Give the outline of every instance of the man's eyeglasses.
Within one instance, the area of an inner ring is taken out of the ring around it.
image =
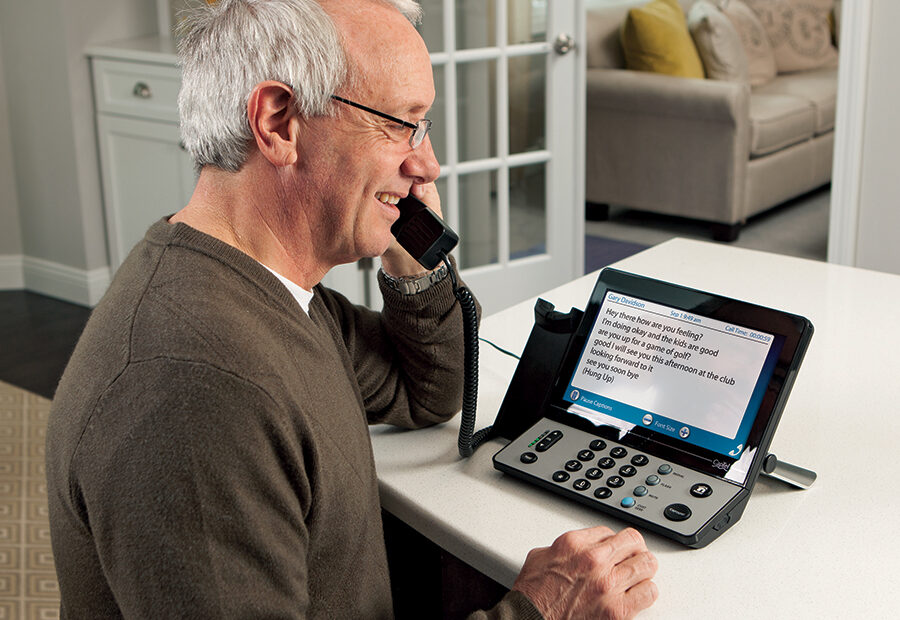
[[[420,145],[424,140],[432,125],[432,121],[428,119],[422,119],[415,123],[411,123],[406,121],[336,95],[330,96],[335,100],[362,110],[393,122],[404,127],[414,130],[410,136],[409,141],[410,147],[414,149]]]

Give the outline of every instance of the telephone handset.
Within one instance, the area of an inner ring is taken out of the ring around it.
[[[408,252],[426,269],[433,269],[439,265],[443,256],[450,252],[458,243],[460,237],[439,216],[422,202],[410,194],[397,203],[400,215],[391,228],[391,232],[401,245]]]
[[[396,203],[401,215],[391,228],[392,233],[403,248],[408,252],[425,268],[431,270],[443,262],[451,278],[454,292],[462,310],[464,335],[464,379],[463,400],[458,445],[460,455],[464,457],[471,456],[477,446],[491,435],[491,426],[474,433],[477,398],[478,366],[478,320],[475,300],[466,286],[459,286],[447,254],[458,244],[459,236],[436,213],[410,194]]]

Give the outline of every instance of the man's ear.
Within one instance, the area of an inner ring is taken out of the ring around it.
[[[247,105],[248,121],[260,153],[276,167],[293,165],[297,160],[297,135],[298,121],[296,109],[292,102],[293,94],[291,87],[276,81],[265,81],[256,85],[250,95]]]

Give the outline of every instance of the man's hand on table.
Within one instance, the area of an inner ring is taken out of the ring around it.
[[[642,537],[637,531],[629,528],[616,533],[604,526],[564,533],[549,547],[535,549],[530,552],[513,587],[525,594],[542,613],[547,620],[584,618],[623,619],[631,618],[654,603],[658,595],[657,587],[651,580],[657,569],[657,560],[648,550]]]

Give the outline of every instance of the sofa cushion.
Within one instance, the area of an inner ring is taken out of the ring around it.
[[[800,98],[812,105],[815,116],[815,134],[825,133],[834,129],[835,121],[838,80],[836,67],[815,70],[778,76],[774,81],[753,91],[753,93],[775,95],[787,95]]]
[[[777,73],[777,68],[773,51],[763,26],[756,14],[740,0],[720,0],[719,5],[725,14],[732,22],[739,33],[748,59],[750,83],[753,87],[765,84],[774,79]]]
[[[749,68],[747,55],[742,44],[740,35],[731,21],[718,6],[706,0],[700,0],[691,6],[687,17],[688,27],[704,66],[707,78],[738,82],[749,82]]]
[[[744,0],[759,16],[764,26],[774,52],[777,67],[779,72],[803,71],[822,67],[835,66],[837,62],[837,52],[832,43],[829,16],[834,6],[834,0]]]
[[[704,78],[703,66],[688,30],[684,13],[677,0],[654,0],[646,5],[630,9],[622,27],[621,37],[627,68],[632,70],[647,71],[682,77]]]
[[[752,157],[767,155],[791,145],[812,138],[815,132],[815,109],[809,101],[802,98],[790,95],[761,93],[754,91],[750,98],[750,152]]]

